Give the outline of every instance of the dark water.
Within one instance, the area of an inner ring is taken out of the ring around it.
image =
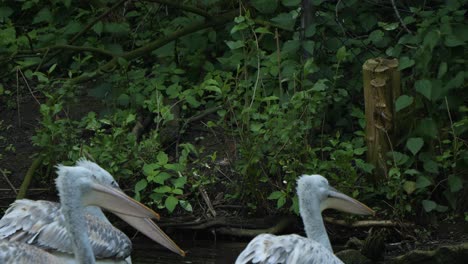
[[[218,264],[234,263],[236,258],[245,247],[248,243],[219,241],[218,242],[203,240],[179,243],[179,246],[187,253],[186,257],[182,257],[176,254],[164,249],[158,245],[156,245],[150,241],[143,240],[141,241],[134,241],[133,243],[132,262],[136,264],[151,263],[158,263],[162,264],[177,263],[210,264]]]

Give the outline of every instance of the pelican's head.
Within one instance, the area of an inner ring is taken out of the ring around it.
[[[159,215],[149,208],[128,196],[121,190],[111,174],[95,163],[84,159],[77,160],[76,166],[71,166],[57,165],[57,175],[56,184],[59,192],[63,211],[64,206],[70,208],[74,208],[90,206],[97,206],[106,209],[119,217],[146,235],[153,240],[164,246],[172,251],[181,255],[185,255],[185,252],[176,245],[150,218],[154,218],[159,219]]]
[[[358,201],[338,191],[330,186],[327,179],[320,175],[302,175],[298,180],[297,191],[298,195],[302,203],[314,204],[318,203],[321,211],[331,208],[345,212],[364,215],[375,215],[374,211],[365,205]]]
[[[95,181],[101,184],[112,187],[117,189],[121,189],[111,174],[97,164],[84,158],[80,158],[76,163],[76,167],[83,167],[93,173],[89,174]]]

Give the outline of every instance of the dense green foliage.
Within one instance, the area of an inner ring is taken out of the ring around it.
[[[462,195],[468,162],[467,135],[468,129],[466,81],[466,44],[468,37],[465,0],[435,1],[405,1],[397,4],[397,14],[390,1],[310,1],[311,21],[303,31],[300,27],[304,9],[298,0],[215,1],[180,1],[181,5],[158,1],[115,1],[97,0],[88,2],[24,0],[0,4],[0,42],[2,82],[0,92],[7,107],[14,108],[17,92],[27,94],[31,88],[40,99],[41,125],[32,141],[40,148],[46,164],[64,160],[74,161],[81,156],[91,157],[134,189],[136,197],[172,212],[179,206],[190,212],[199,195],[200,187],[225,190],[224,198],[259,209],[283,208],[297,211],[297,198],[294,191],[296,177],[303,173],[324,174],[338,188],[357,197],[391,215],[419,214],[422,208],[427,212],[458,211],[463,205],[458,200]],[[402,117],[404,130],[388,156],[389,174],[377,187],[367,180],[374,167],[365,161],[366,146],[364,135],[365,122],[361,67],[365,60],[379,56],[399,58],[404,93],[396,102],[396,108]],[[216,176],[220,168],[217,156],[227,150],[210,150],[191,134],[196,124],[205,130],[203,137],[222,137],[234,140],[234,157],[230,157],[230,178]],[[135,132],[134,127],[146,118],[150,121],[143,134]]]

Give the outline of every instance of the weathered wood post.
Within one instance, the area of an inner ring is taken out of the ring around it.
[[[366,127],[367,161],[375,166],[373,182],[378,182],[387,177],[387,166],[386,162],[387,158],[386,153],[392,149],[395,134],[397,130],[394,102],[401,95],[400,76],[398,69],[398,59],[392,59],[376,58],[367,60],[363,66],[363,76],[365,105]]]

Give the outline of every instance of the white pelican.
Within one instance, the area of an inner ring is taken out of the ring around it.
[[[328,208],[332,208],[346,212],[365,215],[374,214],[374,211],[358,201],[337,191],[329,185],[327,180],[322,175],[303,175],[298,179],[297,192],[299,200],[299,207],[305,230],[307,237],[303,237],[298,235],[289,235],[277,236],[269,234],[263,234],[254,238],[237,258],[236,264],[251,263],[263,263],[312,264],[316,263],[339,264],[344,263],[333,254],[332,248],[323,222],[321,212]]]
[[[73,167],[58,165],[56,184],[60,198],[60,204],[47,201],[18,200],[13,203],[0,221],[0,263],[41,263],[36,260],[44,259],[44,263],[95,263],[96,259],[105,263],[130,263],[131,241],[125,234],[111,225],[99,207],[106,209],[118,216],[144,234],[172,251],[181,255],[186,255],[150,218],[159,218],[157,214],[142,204],[125,195],[111,175],[95,163],[82,159]],[[28,261],[28,257],[35,261]]]

